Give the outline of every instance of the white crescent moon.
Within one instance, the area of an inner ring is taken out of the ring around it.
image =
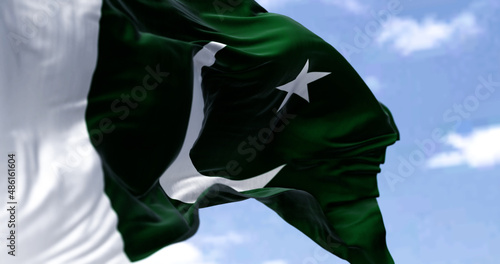
[[[285,165],[282,165],[266,173],[244,180],[232,180],[221,177],[211,176],[206,176],[199,173],[190,159],[189,152],[192,148],[202,128],[204,113],[204,103],[201,86],[202,80],[201,72],[203,66],[212,66],[215,62],[215,54],[227,45],[216,42],[210,42],[197,52],[193,58],[193,68],[194,72],[193,87],[193,95],[191,109],[187,131],[182,147],[178,155],[174,161],[166,170],[160,178],[160,184],[168,196],[173,199],[186,203],[194,203],[197,199],[206,189],[215,184],[223,184],[228,186],[239,192],[262,188],[270,182]]]

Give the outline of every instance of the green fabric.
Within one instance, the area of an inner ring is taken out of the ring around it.
[[[103,2],[99,41],[98,61],[89,95],[86,117],[89,133],[102,160],[107,194],[119,218],[118,228],[125,242],[125,251],[131,260],[139,260],[170,244],[183,240],[194,234],[198,226],[197,208],[252,198],[259,200],[324,248],[353,264],[374,263],[394,263],[386,247],[384,226],[376,200],[378,193],[376,178],[380,164],[384,162],[385,148],[399,139],[399,134],[388,109],[378,102],[358,74],[333,47],[288,17],[267,12],[254,1],[150,0],[111,0]],[[192,56],[212,40],[228,45],[217,53],[215,65],[203,68],[203,92],[205,103],[205,117],[202,131],[190,154],[193,162],[200,173],[211,176],[221,176],[233,179],[245,179],[286,164],[282,170],[265,188],[239,193],[224,186],[215,185],[206,191],[195,204],[187,204],[167,197],[157,180],[177,155],[182,145],[189,117],[192,92]],[[276,88],[294,80],[304,67],[309,60],[309,72],[326,72],[331,74],[308,84],[309,102],[294,93],[283,109],[277,111],[287,93]],[[225,169],[230,161],[236,161],[242,169],[237,173],[228,173]],[[146,83],[152,89],[143,89],[146,95],[133,87],[144,85],[145,76],[150,76]],[[261,132],[265,127],[275,131],[272,135]],[[249,138],[260,139],[255,145]]]

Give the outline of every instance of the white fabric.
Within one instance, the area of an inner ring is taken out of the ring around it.
[[[193,61],[194,80],[193,83],[193,96],[188,126],[185,138],[180,153],[174,161],[163,174],[160,179],[160,184],[169,197],[187,203],[194,203],[197,199],[206,189],[215,184],[223,184],[230,187],[239,192],[262,188],[270,182],[279,172],[285,165],[282,165],[272,170],[257,176],[243,180],[231,180],[221,177],[207,176],[203,175],[198,172],[189,156],[190,151],[197,139],[202,128],[204,113],[203,114],[204,104],[202,93],[202,68],[205,66],[210,66],[214,64],[216,59],[215,54],[226,46],[223,43],[211,42],[206,45],[194,56]]]
[[[116,229],[117,218],[103,189],[103,180],[100,161],[88,138],[84,118],[86,99],[97,58],[97,39],[101,4],[101,0],[1,0],[0,5],[0,209],[0,263],[53,264],[75,264],[130,263],[123,252],[123,243]],[[7,204],[7,154],[13,152],[16,156],[17,173],[16,180],[16,257],[8,255],[7,240],[9,230],[7,224],[9,215],[5,208]]]

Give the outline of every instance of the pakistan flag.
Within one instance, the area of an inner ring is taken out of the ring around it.
[[[384,223],[376,200],[378,194],[376,176],[384,159],[386,147],[398,140],[398,132],[389,112],[373,95],[358,74],[334,48],[299,24],[285,16],[269,13],[253,1],[164,0],[160,1],[111,0],[103,2],[100,24],[98,60],[88,97],[86,119],[89,135],[102,161],[105,180],[105,189],[118,216],[118,229],[123,239],[127,256],[132,260],[139,260],[170,244],[184,240],[193,235],[198,227],[198,208],[251,198],[257,199],[328,251],[354,264],[387,264],[394,263],[386,247]]]
[[[99,33],[98,60],[88,96],[86,119],[89,136],[101,159],[105,180],[105,190],[118,217],[118,229],[124,241],[125,251],[130,260],[141,260],[166,246],[186,239],[195,233],[199,224],[197,212],[199,208],[251,198],[257,199],[328,251],[354,264],[374,263],[379,264],[393,263],[385,243],[385,230],[376,199],[378,195],[376,176],[384,159],[386,147],[398,140],[398,132],[388,110],[378,102],[364,82],[342,56],[326,42],[289,18],[267,12],[254,1],[190,1],[166,0],[160,1],[111,0],[103,2]]]

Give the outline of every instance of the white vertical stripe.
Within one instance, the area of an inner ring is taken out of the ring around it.
[[[123,252],[123,243],[116,229],[116,217],[103,190],[103,180],[100,161],[88,138],[84,117],[87,95],[97,56],[97,39],[101,4],[101,0],[49,0],[45,1],[27,0],[2,0],[0,4],[0,236],[0,263],[25,263],[29,264],[48,263],[129,263]],[[7,155],[14,151],[17,161],[17,181],[16,198],[18,202],[16,220],[16,257],[8,256],[6,244],[8,215],[5,210],[7,199]]]

